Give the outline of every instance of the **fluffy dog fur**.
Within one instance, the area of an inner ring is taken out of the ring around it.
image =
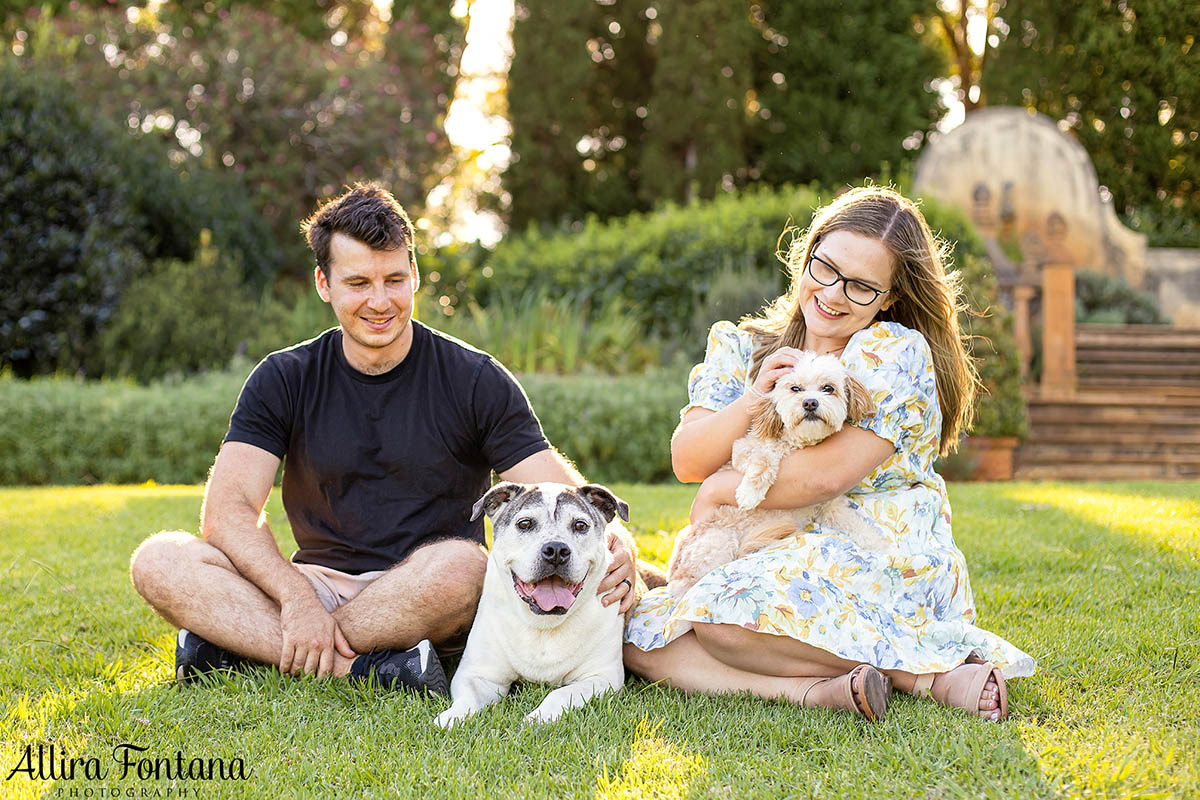
[[[884,543],[869,521],[852,507],[845,496],[795,510],[762,510],[757,507],[777,478],[780,461],[792,451],[819,443],[842,428],[846,421],[858,422],[876,411],[867,389],[834,356],[805,353],[792,372],[779,379],[771,392],[754,404],[749,432],[734,443],[731,465],[744,476],[736,491],[737,507],[723,506],[709,522],[683,528],[678,536],[667,568],[669,594],[679,598],[710,570],[794,534],[817,522],[871,550]]]

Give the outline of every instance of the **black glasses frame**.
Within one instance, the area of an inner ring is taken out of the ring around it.
[[[806,271],[813,280],[822,286],[831,286],[841,281],[843,294],[849,302],[862,306],[869,306],[890,290],[879,290],[859,280],[846,277],[834,266],[814,253],[810,253]],[[835,274],[835,279],[829,283],[825,283],[816,278],[811,271],[811,264],[814,260],[819,262]],[[869,302],[860,302],[850,297],[847,290],[850,282],[874,293],[874,297]]]

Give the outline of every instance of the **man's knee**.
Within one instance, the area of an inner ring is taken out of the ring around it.
[[[201,563],[209,563],[233,570],[233,565],[221,551],[193,535],[182,531],[164,531],[151,536],[141,543],[131,555],[130,566],[131,581],[138,594],[152,604],[157,605],[164,601],[178,583],[180,571],[193,569]]]
[[[444,591],[460,594],[477,602],[482,589],[487,560],[486,550],[476,542],[463,539],[445,539],[424,546],[413,552],[406,561],[406,565]]]

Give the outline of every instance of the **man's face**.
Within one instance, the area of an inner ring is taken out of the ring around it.
[[[315,279],[317,290],[322,299],[330,303],[347,339],[343,342],[349,360],[371,364],[405,352],[411,339],[410,329],[417,272],[405,247],[390,251],[375,250],[346,234],[335,233],[330,240],[329,276],[317,267]]]

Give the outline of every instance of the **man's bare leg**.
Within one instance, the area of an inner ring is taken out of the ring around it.
[[[467,631],[472,624],[482,590],[487,554],[483,547],[468,540],[448,539],[422,546],[365,588],[353,599],[332,613],[352,649],[359,653],[382,648],[409,649],[423,639],[439,644]]]
[[[242,576],[227,557],[215,547],[186,532],[163,532],[150,537],[132,554],[131,575],[135,589],[166,621],[187,629],[218,646],[262,663],[277,664],[282,647],[279,604]],[[426,638],[438,640],[471,623],[481,590],[464,579],[453,585],[441,580],[427,580],[430,589],[405,596],[390,592],[376,593],[388,606],[367,611],[366,603],[344,621],[357,632],[342,629],[352,647],[358,652]],[[480,586],[484,556],[477,544],[450,539],[423,548],[380,580],[391,578],[385,588],[399,589],[420,582],[413,576],[413,569],[440,569],[463,576],[471,575],[472,559],[477,559]],[[353,660],[335,653],[333,673],[346,675]]]

